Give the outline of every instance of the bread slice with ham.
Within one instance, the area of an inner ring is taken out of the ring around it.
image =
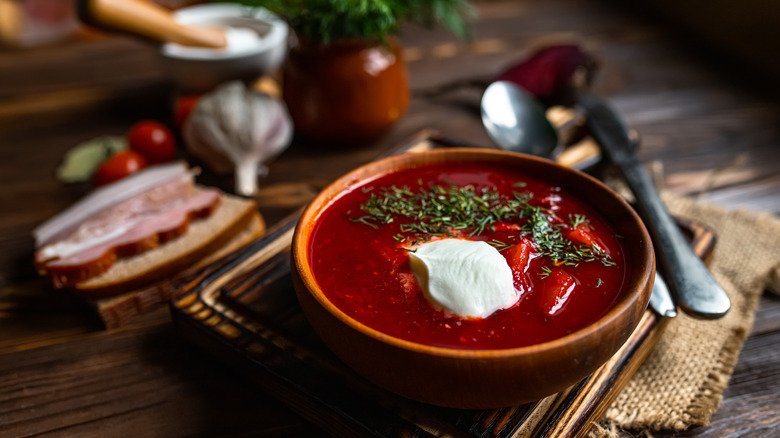
[[[227,194],[215,189],[194,185],[194,172],[181,162],[150,168],[97,190],[34,230],[36,242],[35,264],[41,274],[49,276],[54,287],[67,289],[82,297],[92,300],[98,309],[106,310],[107,303],[132,302],[135,297],[148,297],[157,284],[195,266],[200,266],[259,237],[266,228],[254,201]],[[166,301],[169,296],[157,290],[155,301]]]
[[[134,290],[169,277],[195,264],[202,259],[217,251],[244,230],[264,227],[253,202],[224,193],[218,207],[211,215],[205,218],[192,220],[189,224],[185,233],[160,245],[155,249],[134,256],[118,259],[106,272],[70,286],[77,295],[92,298],[107,297]]]
[[[131,292],[102,298],[85,298],[99,316],[106,328],[113,328],[120,327],[139,315],[153,310],[168,302],[176,291],[170,281],[158,281],[148,286],[139,288]],[[263,234],[265,225],[260,215],[256,215],[249,226],[241,231],[215,252],[211,253],[191,266],[179,271],[174,275],[186,277],[188,274],[212,263],[253,241]],[[86,295],[93,295],[85,291],[76,291],[77,294]]]

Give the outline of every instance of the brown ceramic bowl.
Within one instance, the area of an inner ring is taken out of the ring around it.
[[[295,231],[292,249],[294,282],[301,306],[311,325],[333,352],[358,373],[379,386],[411,399],[441,406],[469,409],[497,408],[539,399],[563,390],[587,376],[608,360],[620,347],[636,327],[648,303],[652,287],[655,263],[651,241],[641,220],[623,199],[596,179],[544,159],[502,151],[479,149],[442,149],[387,158],[363,166],[343,176],[323,190],[306,208]],[[407,341],[381,333],[351,318],[329,301],[315,280],[309,261],[309,242],[319,215],[342,192],[380,175],[423,164],[475,160],[486,163],[509,163],[518,170],[566,188],[596,208],[624,239],[624,250],[629,261],[625,287],[613,308],[600,319],[580,330],[552,341],[518,348],[487,350],[469,350],[435,347]]]

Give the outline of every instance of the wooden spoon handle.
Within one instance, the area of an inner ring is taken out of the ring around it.
[[[111,30],[117,30],[143,36],[159,42],[172,42],[187,46],[194,46],[212,48],[224,48],[227,43],[224,32],[213,28],[183,25],[175,21],[172,14],[164,8],[151,2],[140,0],[77,0],[77,9],[81,20],[90,25]]]

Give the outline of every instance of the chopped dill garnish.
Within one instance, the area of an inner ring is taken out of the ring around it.
[[[502,251],[512,246],[513,246],[513,244],[507,243],[494,239],[492,240],[487,242],[487,243],[495,248],[499,251]]]
[[[369,221],[370,217],[365,216],[357,218],[350,219],[355,222],[359,222],[369,226],[375,229],[378,229],[378,225],[373,223]]]
[[[549,267],[545,266],[542,266],[541,269],[542,272],[538,274],[542,279],[544,279],[548,277],[552,272],[552,271]]]
[[[483,234],[486,230],[493,231],[495,223],[508,221],[522,224],[520,228],[521,235],[530,236],[538,252],[558,263],[577,266],[581,262],[601,261],[606,267],[615,264],[608,255],[603,253],[597,247],[574,243],[564,233],[570,227],[556,218],[550,210],[529,204],[534,195],[530,192],[513,192],[511,196],[501,195],[495,187],[478,189],[472,185],[458,186],[452,183],[447,186],[434,185],[425,188],[419,180],[420,187],[415,193],[407,186],[394,186],[380,188],[380,193],[372,192],[369,199],[360,206],[363,216],[349,218],[354,222],[359,222],[377,229],[379,225],[394,223],[395,219],[406,218],[398,224],[400,233],[393,237],[396,241],[403,242],[407,240],[406,235],[412,236],[416,241],[410,245],[429,240],[433,237],[471,237]],[[572,228],[589,220],[583,215],[578,214],[568,217]],[[501,251],[512,245],[495,240],[487,242]]]
[[[602,284],[603,282],[601,278],[598,278],[596,286],[596,288],[599,288]]]
[[[380,196],[372,193],[370,199],[361,205],[361,209],[367,215],[351,219],[357,222],[370,223],[374,225],[391,223],[395,217],[409,218],[409,222],[401,225],[401,231],[422,236],[454,236],[456,231],[468,230],[471,236],[481,234],[486,228],[499,221],[517,217],[516,206],[507,205],[507,200],[503,199],[495,189],[478,190],[473,186],[469,185],[462,187],[451,185],[446,187],[434,186],[414,194],[408,186],[399,187],[395,186],[383,188]]]
[[[589,222],[586,216],[582,214],[576,214],[574,215],[569,215],[569,222],[572,228],[576,228],[580,225],[582,224],[586,224]]]

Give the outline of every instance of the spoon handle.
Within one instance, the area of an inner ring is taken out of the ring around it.
[[[645,221],[656,248],[659,265],[678,304],[687,314],[704,319],[715,319],[724,316],[730,308],[729,298],[700,259],[692,251],[677,225],[668,213],[654,186],[650,177],[630,147],[631,142],[627,134],[627,129],[614,110],[601,100],[592,96],[582,96],[581,103],[587,114],[587,124],[592,134],[602,147],[605,154],[618,168],[635,196],[638,211]]]

